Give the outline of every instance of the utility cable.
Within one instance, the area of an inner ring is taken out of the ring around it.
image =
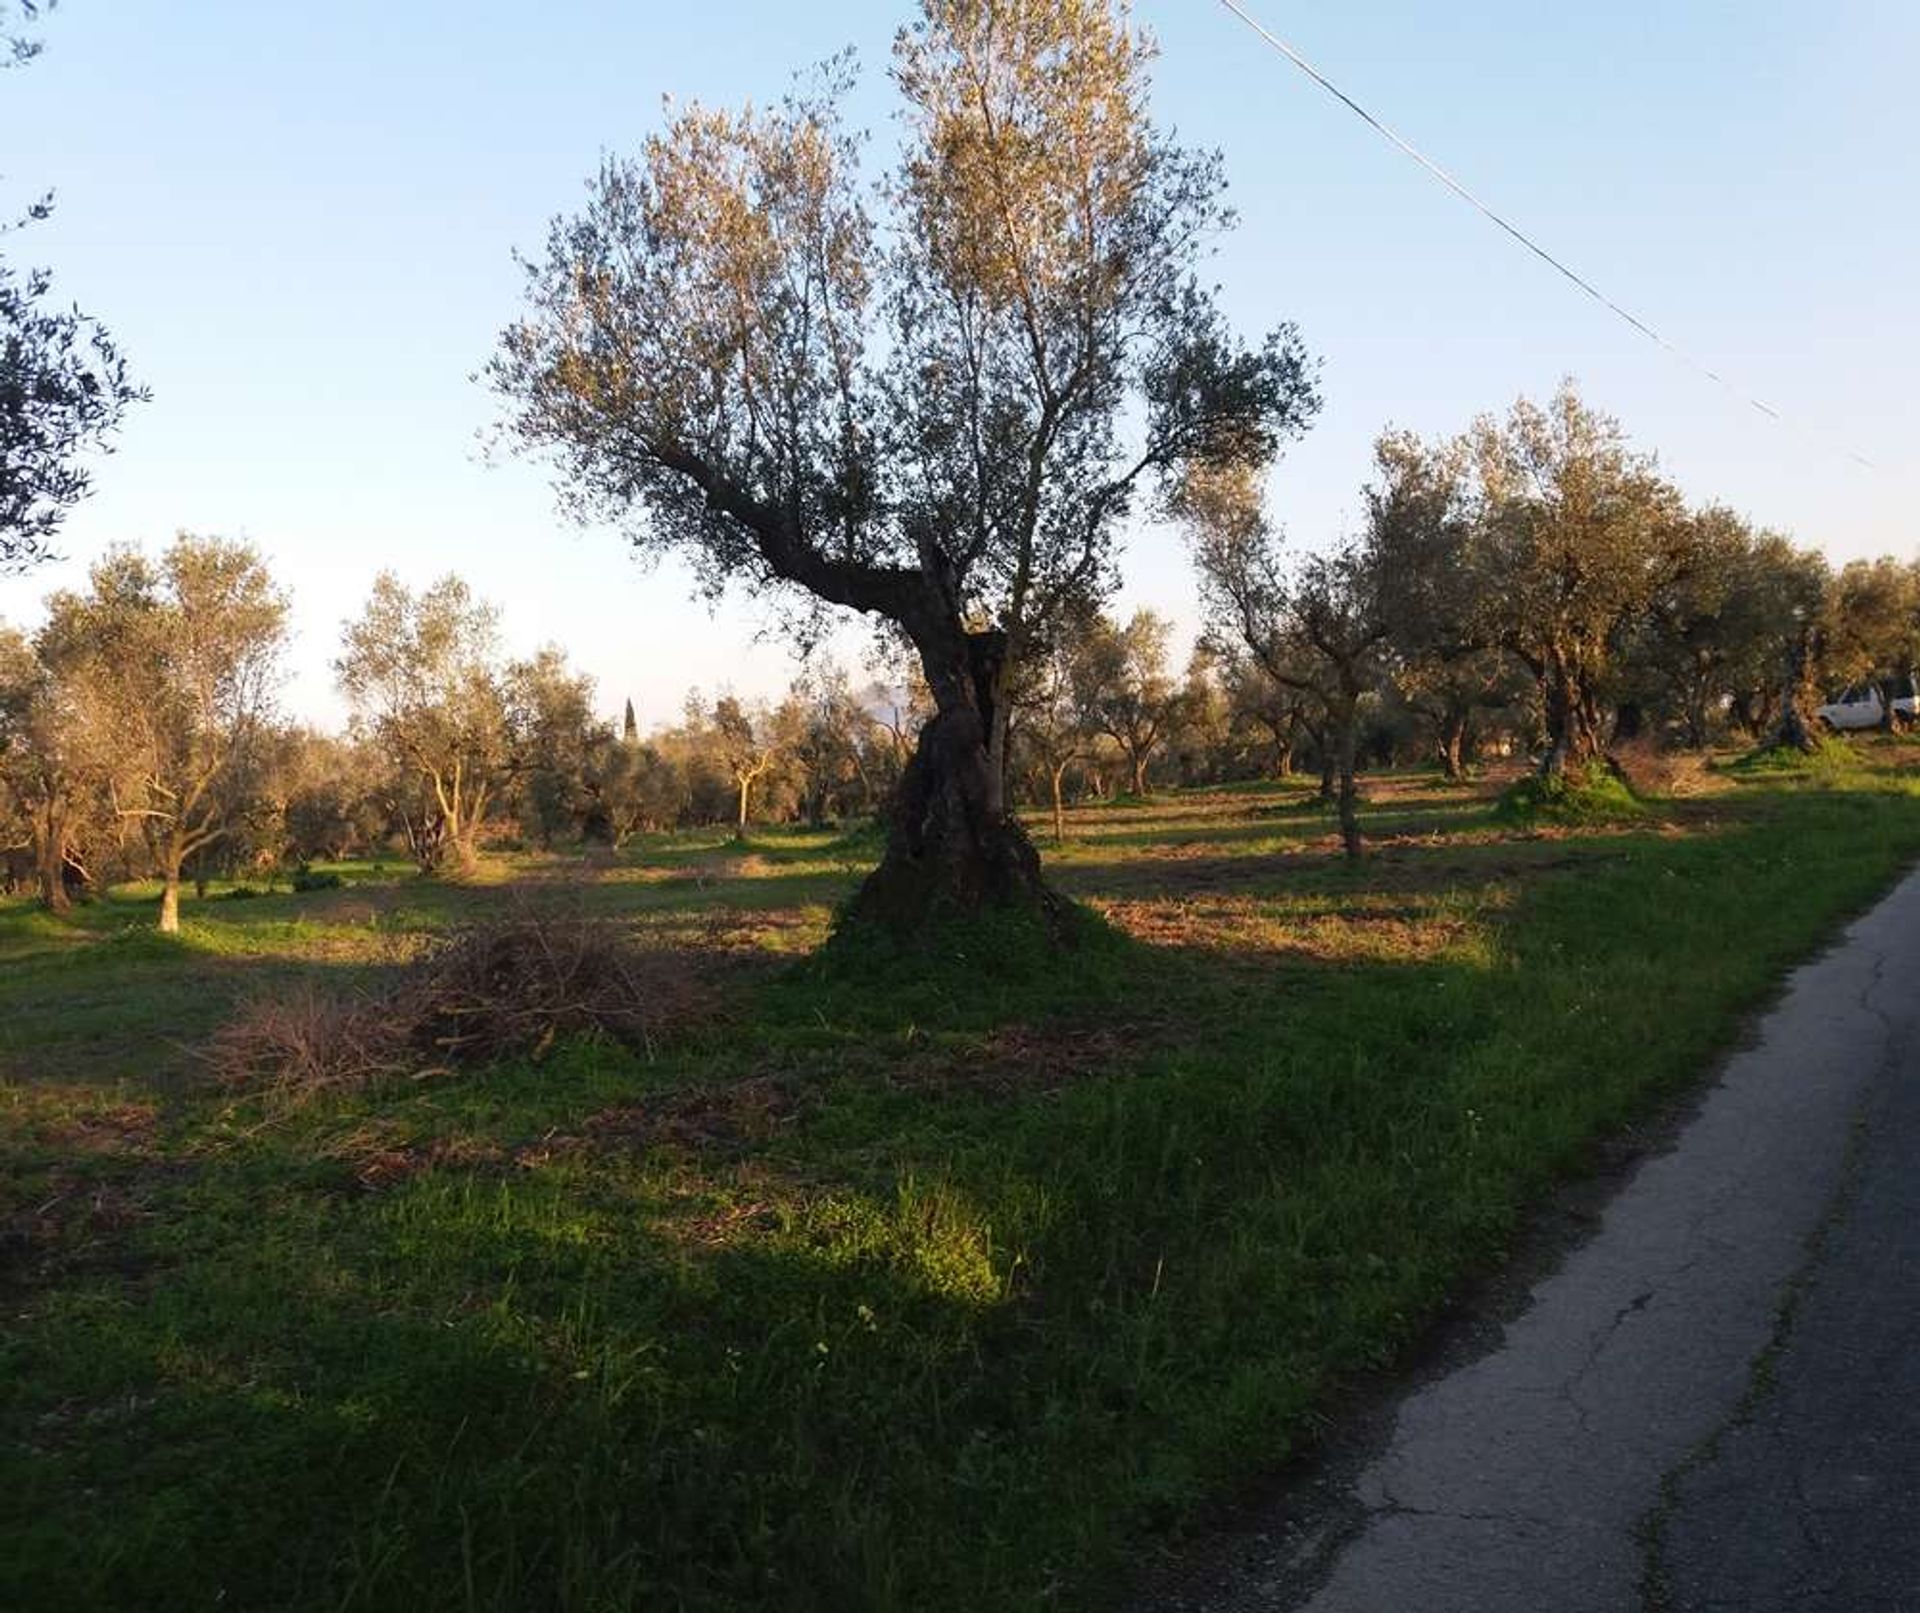
[[[1748,393],[1659,333],[1517,227],[1373,113],[1331,81],[1283,39],[1266,28],[1236,0],[1221,0],[1222,5],[1312,80],[1515,241],[1587,295],[1672,356],[1777,423],[1801,430],[1776,408]],[[1869,470],[1878,468],[1872,459],[1848,447],[1846,455]]]

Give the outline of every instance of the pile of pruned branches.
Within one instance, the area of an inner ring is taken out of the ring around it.
[[[307,1092],[353,1088],[388,1079],[416,1079],[508,1058],[541,1058],[557,1041],[600,1038],[650,1056],[661,1028],[690,1014],[699,998],[690,969],[669,956],[634,950],[608,925],[569,913],[529,909],[459,928],[406,964],[385,985],[340,995],[310,985],[252,998],[207,1042],[202,1054],[218,1080],[238,1088]]]

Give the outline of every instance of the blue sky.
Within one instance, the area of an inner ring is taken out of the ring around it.
[[[444,0],[304,6],[150,0],[64,0],[44,28],[45,56],[0,80],[0,171],[12,206],[56,186],[59,212],[9,248],[57,270],[60,291],[107,319],[152,391],[62,537],[69,561],[0,584],[0,618],[31,624],[47,589],[75,582],[109,541],[161,542],[181,527],[253,539],[294,595],[298,635],[286,705],[300,716],[338,717],[327,660],[380,565],[419,583],[452,568],[501,605],[515,650],[555,640],[597,678],[608,710],[631,693],[647,723],[672,718],[689,684],[771,694],[793,671],[761,608],[742,601],[711,615],[674,566],[642,570],[613,534],[563,527],[536,466],[483,466],[476,443],[494,408],[472,377],[517,305],[513,248],[537,248],[550,215],[572,207],[601,149],[630,150],[659,119],[661,94],[726,103],[777,96],[793,68],[854,44],[867,68],[856,112],[888,140],[887,49],[908,0],[559,0],[544,8]],[[1291,318],[1324,363],[1325,413],[1276,476],[1273,508],[1303,547],[1351,524],[1373,437],[1387,423],[1440,432],[1574,374],[1694,496],[1718,498],[1839,558],[1916,549],[1920,251],[1920,8],[1905,0],[1615,0],[1611,3],[1251,0],[1255,13],[1440,162],[1656,327],[1808,427],[1778,427],[1653,348],[1506,240],[1259,42],[1213,0],[1138,0],[1135,15],[1161,39],[1156,110],[1189,141],[1222,149],[1242,224],[1214,265],[1229,308],[1248,332]],[[1124,604],[1151,603],[1191,626],[1194,589],[1175,535],[1144,528],[1130,540]]]

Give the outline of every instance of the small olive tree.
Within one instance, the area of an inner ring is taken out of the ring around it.
[[[31,857],[32,874],[42,905],[55,913],[68,911],[67,870],[74,865],[76,824],[83,814],[87,786],[77,750],[70,701],[31,641],[17,630],[0,626],[0,798]]]
[[[1377,689],[1385,674],[1384,645],[1388,632],[1378,519],[1366,536],[1287,561],[1279,534],[1264,518],[1257,479],[1238,469],[1191,478],[1180,503],[1190,526],[1211,639],[1217,644],[1238,644],[1273,683],[1299,692],[1310,700],[1323,750],[1323,770],[1335,789],[1343,845],[1349,858],[1358,859],[1363,850],[1355,775],[1362,699]]]
[[[1133,795],[1143,797],[1147,794],[1149,766],[1179,722],[1183,696],[1168,671],[1168,647],[1172,629],[1170,620],[1143,608],[1122,624],[1096,616],[1077,644],[1072,669],[1079,705],[1092,729],[1111,738],[1127,759]]]
[[[514,757],[509,699],[497,642],[497,612],[451,573],[416,595],[388,571],[378,575],[363,615],[347,625],[335,671],[358,726],[384,749],[402,782],[419,788],[404,790],[399,808],[412,852],[424,873],[439,868],[449,850],[463,870],[477,860],[477,838],[491,805],[512,776]]]
[[[287,603],[257,552],[241,543],[183,535],[156,561],[127,549],[112,551],[92,569],[88,591],[53,594],[37,647],[41,658],[69,701],[78,744],[92,773],[105,787],[118,817],[138,828],[162,884],[159,929],[177,932],[182,866],[236,831],[249,804],[245,787],[268,740],[286,633]]]

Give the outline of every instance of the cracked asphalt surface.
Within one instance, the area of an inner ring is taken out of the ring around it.
[[[1536,1286],[1487,1351],[1407,1394],[1372,1452],[1278,1499],[1156,1608],[1193,1613],[1299,1608],[1314,1613],[1760,1613],[1774,1609],[1920,1613],[1920,990],[1920,873],[1910,876],[1824,956],[1802,967],[1666,1152],[1646,1161],[1606,1206],[1597,1231]]]

